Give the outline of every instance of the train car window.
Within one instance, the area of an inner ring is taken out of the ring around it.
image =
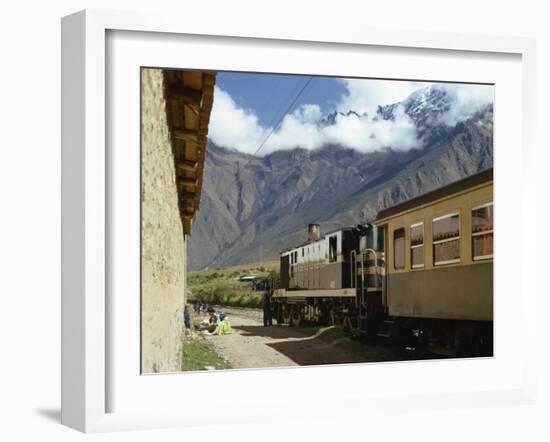
[[[472,209],[472,260],[478,260],[489,259],[493,257],[493,204],[492,202]]]
[[[405,269],[405,228],[401,228],[393,231],[393,240],[394,262],[394,269]]]
[[[424,267],[424,226],[423,222],[411,225],[410,229],[411,247],[410,245],[411,268],[420,268]]]
[[[385,245],[384,244],[384,228],[378,227],[376,228],[377,234],[377,239],[376,250],[384,250]]]
[[[460,223],[458,212],[433,219],[432,223],[433,239],[433,253],[434,265],[440,265],[456,263],[460,261],[460,231],[459,227]]]
[[[335,262],[337,259],[337,236],[335,235],[329,238],[329,262]]]

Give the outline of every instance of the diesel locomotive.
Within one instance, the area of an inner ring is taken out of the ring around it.
[[[482,172],[382,210],[372,222],[354,227],[346,227],[321,235],[319,224],[309,224],[307,242],[280,253],[280,287],[273,291],[272,302],[278,323],[295,325],[310,324],[338,325],[353,334],[368,339],[384,339],[415,346],[424,346],[434,353],[449,356],[492,356],[493,349],[493,169],[488,169]]]

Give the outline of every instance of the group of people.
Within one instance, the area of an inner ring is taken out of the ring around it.
[[[232,329],[227,314],[223,312],[218,312],[212,307],[207,307],[206,310],[208,317],[204,319],[199,324],[195,325],[195,330],[213,335],[227,335],[231,333]],[[186,331],[191,330],[189,306],[185,304],[184,311],[184,323]],[[199,306],[199,309],[195,308],[195,312],[200,314],[201,310]],[[198,304],[195,301],[195,306]]]
[[[225,335],[230,334],[232,330],[227,314],[223,312],[217,312],[214,308],[203,302],[197,297],[193,303],[195,315],[205,311],[209,316],[195,326],[195,330],[214,335]],[[273,326],[271,302],[273,291],[266,287],[262,296],[263,321],[264,327]],[[184,324],[186,332],[191,329],[191,320],[189,306],[186,304],[184,308]]]
[[[194,301],[194,311],[197,315],[198,314],[202,312],[207,313],[209,308],[209,306],[207,302],[203,302],[200,297],[196,297]]]

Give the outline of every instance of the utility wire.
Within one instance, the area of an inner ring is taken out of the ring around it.
[[[311,82],[313,80],[313,76],[310,76],[304,85],[299,91],[295,97],[282,115],[277,122],[277,123],[271,130],[258,147],[253,155],[255,157],[264,146],[273,133],[278,129],[284,118],[291,110],[305,90]],[[259,255],[260,263],[263,259],[263,243],[260,243]],[[262,227],[261,222],[258,226],[259,235],[261,235]],[[250,157],[247,163],[247,165],[250,161]]]
[[[301,87],[301,80],[302,79],[298,78],[294,85],[283,98],[279,104],[276,109],[272,114],[267,127],[273,127],[278,120],[281,113],[284,109],[287,104],[298,92]],[[277,96],[274,90],[272,96]]]
[[[291,110],[305,90],[314,78],[313,76],[310,76],[304,85],[300,90],[291,103],[279,119],[277,123],[271,130],[261,143],[257,149],[252,156],[256,156],[259,152],[264,146],[274,132],[278,129],[284,118]]]

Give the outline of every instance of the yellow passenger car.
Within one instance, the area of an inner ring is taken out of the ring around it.
[[[493,243],[494,235],[493,170],[489,169],[482,172],[389,208],[380,212],[374,224],[385,230],[386,274],[385,306],[389,317],[400,319],[400,323],[416,329],[419,334],[430,329],[430,336],[425,339],[439,340],[442,347],[451,347],[461,340],[480,348],[477,353],[492,353],[493,290]],[[441,336],[437,336],[437,330],[441,330]]]

